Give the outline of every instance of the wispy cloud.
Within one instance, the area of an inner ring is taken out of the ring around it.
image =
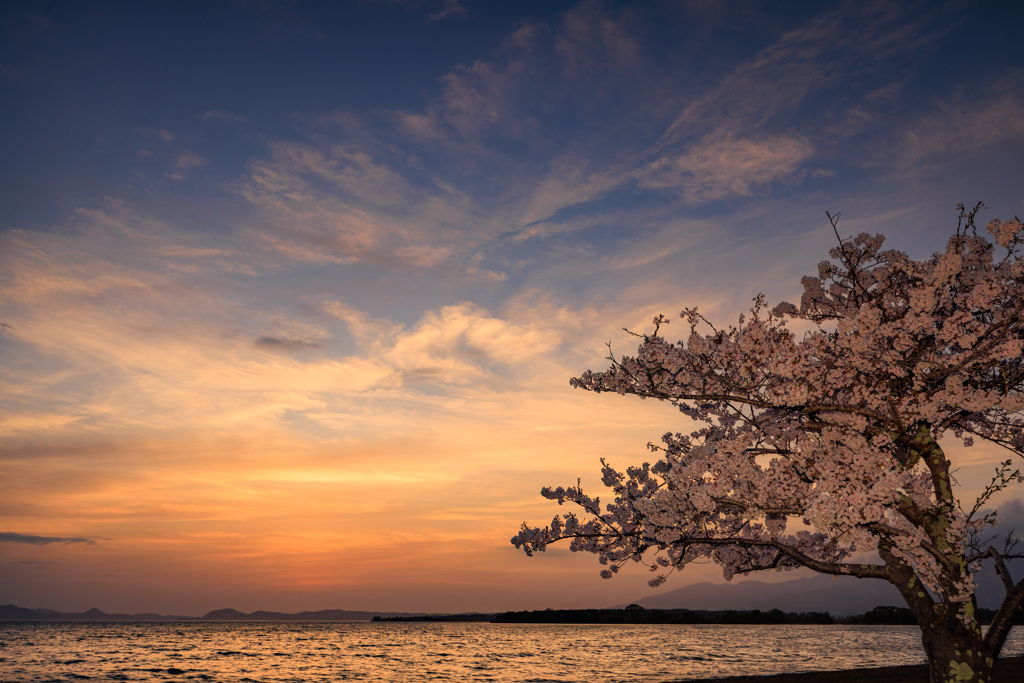
[[[768,126],[782,114],[796,112],[808,96],[851,76],[880,68],[883,56],[916,50],[939,39],[956,25],[956,19],[945,16],[954,8],[950,6],[923,11],[881,2],[864,3],[843,3],[782,36],[778,42],[762,50],[737,68],[705,95],[684,108],[652,151],[696,137],[700,138],[715,130],[726,130],[742,135]]]
[[[588,179],[586,183],[595,194],[603,194],[626,183],[637,182],[644,187],[676,190],[690,203],[750,194],[755,185],[799,179],[798,171],[815,156],[821,143],[837,131],[834,123],[816,121],[796,135],[788,129],[794,117],[799,117],[804,100],[844,78],[874,69],[884,55],[919,49],[939,39],[957,23],[945,15],[951,8],[920,13],[912,19],[901,9],[881,3],[844,4],[783,35],[777,43],[762,50],[741,65],[708,92],[687,104],[655,143],[630,161]],[[862,107],[852,107],[846,115],[846,134],[864,129],[874,116]]]
[[[428,17],[430,21],[434,21],[448,17],[456,16],[460,17],[464,17],[468,14],[466,9],[462,4],[461,0],[443,0],[442,7],[438,10],[429,14]]]
[[[490,374],[490,366],[497,363],[516,365],[535,357],[542,356],[556,348],[560,342],[557,332],[515,323],[495,317],[471,303],[462,303],[426,313],[413,329],[404,330],[396,335],[390,348],[383,355],[399,369],[406,381],[418,382],[425,379],[451,384],[473,384]]]
[[[415,175],[414,169],[398,169],[373,159],[370,154],[340,145],[324,150],[305,145],[277,143],[272,158],[255,164],[241,194],[258,209],[271,230],[260,237],[269,249],[298,260],[400,264],[421,268],[448,268],[469,278],[501,279],[502,275],[466,263],[467,257],[486,237],[462,196],[437,183],[413,184],[405,175]],[[475,224],[473,231],[468,230],[468,224]]]
[[[608,71],[631,72],[646,67],[641,36],[623,19],[627,12],[619,14],[609,12],[607,8],[596,2],[582,3],[565,14],[562,25],[554,39],[554,52],[560,59],[563,72],[573,78],[587,72],[602,71],[606,77]],[[522,33],[512,38],[522,40]]]
[[[89,538],[30,535],[9,532],[0,532],[0,543],[17,543],[35,545],[64,544],[74,544],[97,545],[95,541]]]
[[[319,343],[296,339],[284,339],[268,336],[262,336],[256,339],[254,343],[256,347],[269,350],[290,352],[322,348]]]
[[[705,138],[678,156],[663,156],[638,173],[637,178],[640,186],[654,188],[679,187],[687,200],[693,202],[706,201],[750,194],[754,186],[775,181],[792,179],[805,161],[813,157],[815,148],[806,139],[798,137],[769,137],[762,140],[726,138]]]
[[[206,165],[206,161],[198,155],[193,152],[187,150],[178,154],[175,159],[175,166],[180,169],[186,170],[194,167]]]
[[[245,117],[223,110],[210,110],[200,115],[198,118],[203,119],[209,119],[230,122],[244,123],[249,121]]]
[[[1017,92],[997,93],[980,101],[945,103],[941,112],[928,115],[912,123],[904,133],[904,138],[897,148],[901,165],[905,167],[942,160],[950,153],[977,152],[996,142],[1024,142],[1024,98]]]

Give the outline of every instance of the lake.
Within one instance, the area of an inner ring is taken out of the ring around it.
[[[0,680],[21,682],[88,680],[113,681],[227,681],[271,683],[309,681],[460,681],[546,683],[656,683],[681,679],[924,663],[917,626],[614,625],[498,624],[480,623],[250,622],[0,622]],[[1015,626],[1002,655],[1024,655],[1024,628]]]

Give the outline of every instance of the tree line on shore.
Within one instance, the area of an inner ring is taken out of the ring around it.
[[[911,610],[905,607],[879,606],[861,615],[848,617],[834,617],[827,612],[784,612],[780,609],[762,610],[724,610],[646,609],[634,603],[623,609],[589,609],[514,611],[497,614],[466,614],[395,617],[373,617],[374,622],[467,622],[583,624],[705,624],[784,625],[839,624],[862,625],[918,625]],[[985,624],[995,615],[995,610],[979,609],[979,619]],[[1024,624],[1024,611],[1015,616],[1014,624]]]

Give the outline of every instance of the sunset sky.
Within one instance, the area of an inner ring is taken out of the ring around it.
[[[57,610],[197,614],[224,607],[294,611],[330,608],[451,612],[608,606],[698,581],[723,579],[715,566],[696,566],[654,590],[641,566],[605,582],[595,559],[559,549],[528,559],[508,542],[523,521],[541,525],[563,509],[539,496],[541,486],[581,483],[598,492],[600,457],[622,467],[650,458],[644,444],[688,425],[666,404],[572,390],[568,379],[637,344],[621,328],[644,330],[655,315],[694,306],[727,325],[762,291],[771,303],[799,297],[800,283],[836,242],[824,212],[842,212],[842,233],[878,232],[917,259],[941,249],[956,226],[956,203],[987,203],[981,219],[1024,217],[1024,2],[488,2],[468,0],[128,2],[10,2],[0,3],[0,603]],[[974,495],[1002,454],[979,447],[954,450],[963,497]],[[1000,494],[995,505],[1024,497],[1022,487]]]

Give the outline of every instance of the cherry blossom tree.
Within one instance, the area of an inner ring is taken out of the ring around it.
[[[720,564],[726,579],[751,572],[806,567],[821,573],[886,580],[896,586],[921,625],[932,681],[988,681],[1015,614],[1024,603],[1024,579],[1014,584],[1004,560],[1016,557],[1012,532],[998,551],[985,532],[996,520],[983,509],[995,493],[1024,479],[1011,458],[999,464],[989,485],[966,507],[958,500],[952,466],[945,450],[953,440],[970,447],[977,438],[1024,457],[1024,320],[1024,260],[1018,255],[1024,232],[1020,219],[987,223],[995,245],[979,234],[974,221],[981,204],[968,211],[961,205],[959,225],[943,251],[919,262],[896,250],[882,250],[884,237],[864,234],[840,241],[813,276],[804,277],[801,305],[782,303],[769,312],[761,295],[735,326],[720,330],[693,308],[682,311],[690,336],[673,345],[660,334],[669,319],[659,316],[634,357],[610,358],[611,369],[571,379],[572,386],[592,391],[628,394],[670,402],[698,428],[689,433],[666,433],[660,445],[648,444],[658,460],[619,472],[603,461],[603,483],[614,491],[614,501],[606,506],[577,487],[541,490],[545,497],[583,509],[556,517],[547,528],[523,527],[511,542],[531,555],[564,538],[572,550],[596,553],[608,579],[629,560],[646,563],[655,574],[652,587],[697,559]],[[1007,593],[986,634],[978,622],[974,577],[983,558],[993,559]],[[814,330],[798,338],[787,326],[787,319],[809,321]]]

